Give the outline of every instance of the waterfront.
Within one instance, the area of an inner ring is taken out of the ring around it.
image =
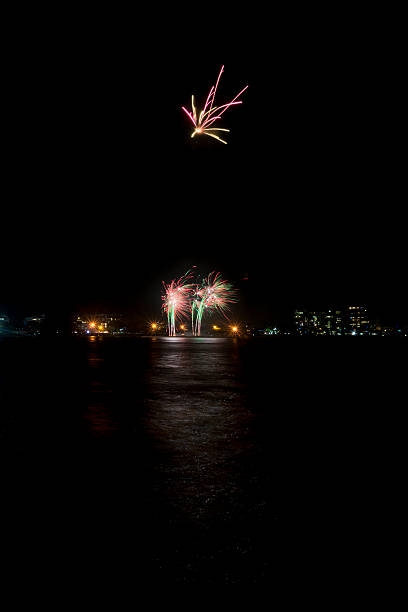
[[[374,476],[379,487],[384,466],[390,461],[390,426],[399,410],[397,395],[402,388],[403,364],[396,356],[396,343],[376,338],[269,339],[153,338],[10,338],[0,342],[1,375],[1,457],[3,469],[3,509],[9,512],[14,537],[21,547],[48,542],[55,556],[74,551],[76,567],[112,562],[110,550],[124,546],[135,561],[144,563],[139,578],[171,583],[260,583],[278,579],[287,566],[295,535],[298,543],[313,523],[323,531],[331,542],[339,542],[340,534],[350,539],[354,522],[365,504],[364,493]],[[397,478],[398,469],[389,478]]]

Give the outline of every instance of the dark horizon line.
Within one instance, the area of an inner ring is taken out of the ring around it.
[[[232,312],[226,324],[240,320],[248,325],[260,328],[278,324],[282,326],[293,325],[295,313],[300,311],[319,314],[326,313],[331,311],[345,313],[352,306],[365,308],[369,319],[373,322],[404,327],[408,325],[408,316],[399,316],[394,309],[378,308],[373,308],[365,303],[355,303],[334,306],[330,304],[323,308],[296,306],[289,308],[279,308],[271,310],[269,314],[253,315],[247,307],[245,313],[236,313]],[[0,316],[6,317],[15,324],[22,323],[30,317],[43,317],[47,321],[55,324],[59,321],[61,325],[71,322],[78,316],[91,318],[102,315],[110,315],[139,325],[146,324],[150,321],[165,321],[162,312],[147,308],[143,313],[140,309],[118,308],[109,306],[96,309],[92,308],[67,309],[59,308],[52,309],[46,308],[18,309],[0,306]],[[220,316],[214,315],[210,317],[212,322],[222,322],[225,320]]]

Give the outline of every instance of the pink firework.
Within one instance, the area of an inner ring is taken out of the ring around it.
[[[216,139],[225,144],[227,144],[227,142],[214,133],[220,131],[229,132],[229,129],[212,127],[215,122],[220,119],[222,114],[229,108],[234,105],[242,104],[242,101],[236,99],[248,88],[248,85],[241,90],[229,103],[216,107],[212,106],[214,105],[215,96],[221,75],[224,70],[224,66],[222,66],[215,86],[212,86],[206,100],[203,110],[199,113],[198,118],[194,102],[194,96],[192,96],[192,111],[190,112],[184,107],[181,108],[188,116],[194,125],[195,128],[191,136],[200,135],[205,134]]]
[[[194,335],[200,335],[201,331],[201,325],[202,319],[205,313],[211,314],[218,313],[229,319],[227,314],[230,309],[230,304],[237,301],[237,290],[227,281],[223,279],[219,273],[211,272],[206,279],[203,280],[201,287],[197,287],[194,296],[192,304],[192,327]]]
[[[188,282],[192,276],[188,271],[186,274],[176,281],[176,279],[167,284],[163,281],[164,291],[162,298],[163,303],[162,307],[167,316],[168,324],[168,330],[169,336],[176,336],[176,323],[180,321],[190,312],[191,302],[190,298],[193,285]]]

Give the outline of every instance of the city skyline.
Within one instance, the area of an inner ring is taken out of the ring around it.
[[[216,314],[205,318],[202,325],[203,335],[221,336],[225,335],[248,336],[292,334],[309,336],[328,335],[334,336],[347,335],[408,335],[408,324],[383,318],[379,313],[369,309],[364,305],[350,305],[343,307],[331,305],[322,310],[299,308],[293,310],[284,318],[272,314],[268,319],[258,324],[249,318],[238,317],[233,314],[229,319]],[[6,334],[15,331],[29,335],[48,334],[77,334],[81,335],[92,334],[142,334],[165,335],[169,332],[169,323],[164,312],[154,314],[147,319],[142,317],[116,312],[103,313],[95,312],[70,313],[65,319],[47,316],[43,313],[37,313],[22,317],[10,316],[0,310],[0,333]],[[175,323],[172,335],[197,335],[189,317],[183,317]]]

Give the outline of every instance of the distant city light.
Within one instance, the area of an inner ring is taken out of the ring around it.
[[[224,325],[220,320],[220,326],[213,320],[203,334],[219,338],[228,336],[235,338],[266,336],[268,337],[298,334],[302,336],[358,336],[362,339],[366,336],[407,338],[408,334],[408,324],[383,323],[377,314],[364,306],[330,306],[330,308],[320,310],[297,309],[293,311],[293,321],[288,328],[273,325],[255,327],[252,323],[240,320],[239,324],[230,321]],[[72,315],[72,326],[71,333],[77,335],[89,335],[92,340],[98,341],[105,335],[115,335],[122,334],[144,336],[149,329],[152,336],[165,334],[167,325],[161,319],[149,320],[134,327],[132,321],[125,321],[122,314]],[[223,312],[214,308],[214,304],[218,305],[217,294],[218,286],[213,282],[208,284],[208,278],[201,279],[200,276],[196,284],[191,284],[189,307],[192,318],[191,327],[188,321],[177,321],[175,330],[179,336],[189,335],[194,336],[197,331],[197,317],[201,316],[207,305],[209,314]],[[24,335],[36,335],[49,333],[49,329],[42,325],[46,315],[35,314],[24,318],[23,323],[14,324],[10,317],[0,312],[0,334],[17,333]],[[193,311],[191,300],[197,301]],[[65,332],[55,329],[55,333],[60,334]],[[181,293],[176,285],[175,294]],[[201,312],[196,311],[202,308]]]

